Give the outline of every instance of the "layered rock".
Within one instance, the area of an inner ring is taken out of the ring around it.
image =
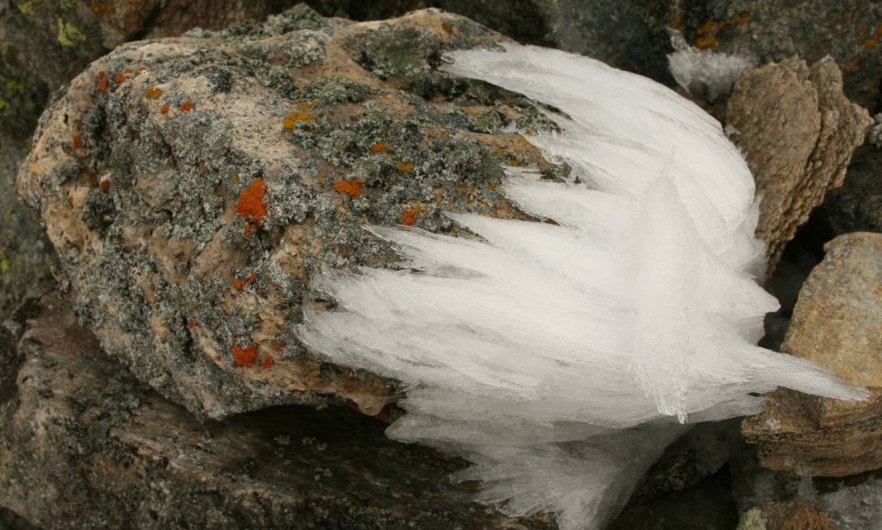
[[[551,178],[557,170],[518,134],[506,131],[551,126],[530,101],[481,83],[458,80],[436,70],[446,49],[492,44],[501,37],[468,20],[429,9],[391,22],[354,24],[298,8],[256,27],[242,26],[214,34],[125,45],[91,65],[45,114],[32,152],[19,173],[19,192],[39,213],[62,263],[62,286],[68,289],[83,323],[95,332],[106,350],[129,365],[135,376],[195,413],[215,417],[281,403],[322,403],[328,395],[351,399],[367,414],[377,414],[400,392],[392,384],[370,375],[337,368],[305,352],[295,334],[312,273],[326,267],[395,266],[397,254],[362,228],[365,224],[408,225],[450,234],[458,229],[443,214],[444,210],[469,211],[505,217],[523,216],[494,190],[503,177],[502,164],[540,166]]]
[[[781,389],[770,396],[762,413],[744,421],[742,429],[747,441],[758,444],[759,457],[764,466],[774,469],[791,471],[801,475],[846,476],[882,467],[882,322],[882,234],[855,233],[838,237],[826,245],[826,258],[814,269],[802,288],[782,350],[814,361],[850,383],[866,387],[872,391],[870,399],[862,402],[845,402],[807,396]]]
[[[853,153],[863,142],[867,131],[872,122],[866,110],[848,101],[843,93],[841,72],[832,60],[823,60],[810,67],[801,59],[793,58],[778,63],[766,65],[745,73],[736,82],[728,104],[726,122],[733,130],[733,138],[745,155],[757,180],[757,194],[761,199],[757,235],[768,244],[769,272],[774,269],[786,245],[794,236],[799,226],[806,222],[813,209],[820,205],[828,191],[841,185]]]
[[[85,528],[320,528],[359,529],[449,528],[552,529],[544,518],[511,519],[470,501],[469,488],[450,485],[447,475],[463,465],[428,449],[389,441],[383,434],[384,423],[346,409],[330,408],[320,412],[304,407],[277,408],[244,415],[224,422],[200,422],[181,407],[162,398],[102,352],[95,337],[76,323],[65,302],[51,295],[30,300],[30,307],[17,317],[31,317],[25,326],[9,321],[1,330],[6,333],[0,344],[0,374],[13,374],[12,382],[2,379],[0,399],[0,503],[45,530]]]

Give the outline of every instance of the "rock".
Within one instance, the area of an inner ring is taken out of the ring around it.
[[[736,530],[837,530],[837,527],[826,513],[822,511],[817,502],[802,498],[797,498],[789,501],[769,503],[763,507],[750,509],[743,515]]]
[[[469,488],[451,485],[446,477],[464,464],[422,447],[391,442],[383,436],[384,423],[346,409],[329,408],[321,412],[301,407],[277,408],[244,415],[222,422],[199,422],[183,408],[169,402],[138,381],[100,350],[96,338],[78,325],[64,302],[49,294],[40,301],[39,315],[29,321],[17,349],[22,360],[10,396],[0,396],[0,504],[47,530],[75,528],[300,528],[313,527],[347,529],[461,528],[550,529],[552,525],[541,518],[517,520],[501,516],[492,509],[471,503]]]
[[[844,476],[882,467],[882,312],[882,234],[855,233],[839,237],[828,243],[824,260],[813,270],[801,291],[782,350],[813,361],[852,384],[867,387],[871,392],[870,399],[862,402],[846,402],[807,396],[784,390],[777,391],[770,396],[762,413],[743,422],[742,431],[747,441],[757,444],[760,460],[765,467],[816,476]]]
[[[0,3],[0,104],[0,320],[18,303],[31,284],[43,273],[53,257],[51,248],[32,216],[15,197],[13,184],[19,161],[26,155],[37,119],[50,93],[68,82],[90,62],[123,42],[143,38],[175,35],[198,26],[207,29],[220,29],[232,24],[265,17],[294,4],[296,0],[257,0],[246,2],[226,0],[134,0],[81,2],[30,0],[5,0]]]
[[[669,25],[682,31],[690,43],[698,48],[747,57],[757,60],[759,64],[783,61],[795,55],[814,63],[829,55],[843,69],[845,92],[850,99],[867,108],[875,108],[879,102],[879,80],[882,76],[882,4],[862,0],[796,0],[788,2],[766,2],[754,0],[708,0],[695,2],[669,2],[668,19],[659,19],[659,23]]]
[[[365,2],[358,0],[315,0],[307,3],[323,14],[362,20],[374,20],[394,17],[415,9],[434,7],[465,16],[522,43],[542,45],[590,56],[622,69],[639,73],[662,82],[671,82],[671,77],[667,70],[666,54],[671,50],[667,30],[662,20],[667,21],[668,6],[663,2],[644,0],[623,2],[615,0],[595,0],[587,3],[579,0],[512,0],[504,2],[489,0],[398,0],[394,2]]]
[[[366,414],[377,414],[400,394],[393,384],[368,374],[339,369],[305,352],[296,335],[312,274],[325,267],[396,266],[396,253],[365,230],[363,224],[411,225],[435,232],[458,232],[443,210],[470,211],[504,217],[525,217],[495,190],[503,177],[502,164],[537,165],[552,178],[557,171],[520,135],[504,131],[512,124],[528,129],[553,127],[537,108],[524,98],[481,83],[453,79],[436,69],[445,49],[497,42],[502,37],[468,20],[430,9],[391,22],[354,24],[299,8],[270,19],[265,26],[242,26],[214,34],[125,45],[92,64],[45,114],[32,151],[19,173],[19,191],[38,213],[60,257],[62,286],[69,289],[79,315],[113,357],[123,359],[135,376],[195,413],[215,418],[276,404],[295,403],[319,404],[336,395],[354,401]]]
[[[757,235],[768,244],[769,273],[774,269],[786,245],[794,236],[798,227],[804,223],[813,209],[822,202],[827,191],[841,185],[852,154],[863,142],[867,131],[872,122],[866,110],[848,101],[842,93],[841,72],[832,60],[822,60],[809,68],[802,59],[792,58],[779,63],[766,65],[743,74],[736,83],[728,103],[726,123],[735,130],[733,139],[744,153],[757,180],[757,194],[762,197]]]
[[[858,530],[882,528],[882,482],[877,473],[863,482],[838,484],[832,491],[824,492],[819,495],[819,503],[834,522],[838,530]]]
[[[870,145],[866,145],[857,151],[847,173],[843,186],[829,193],[818,212],[818,217],[827,224],[832,232],[838,235],[857,231],[882,232],[882,150]]]

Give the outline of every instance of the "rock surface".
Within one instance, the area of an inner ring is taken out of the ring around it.
[[[882,528],[882,480],[877,472],[868,477],[860,477],[856,480],[850,478],[838,480],[826,491],[820,492],[819,497],[820,504],[836,525],[837,530],[858,530]]]
[[[519,521],[498,515],[493,509],[471,503],[469,488],[451,485],[446,476],[463,464],[426,448],[387,441],[383,433],[385,423],[343,409],[276,408],[240,416],[224,422],[200,422],[182,408],[166,400],[130,376],[125,369],[102,353],[94,336],[76,324],[65,303],[51,295],[31,302],[31,316],[12,355],[17,361],[13,384],[1,386],[6,392],[0,396],[0,503],[46,530],[74,528],[319,528],[356,529],[452,528],[550,529],[552,525],[540,518]]]
[[[842,93],[841,72],[832,60],[822,60],[809,68],[802,59],[792,58],[779,63],[766,65],[743,74],[736,83],[728,103],[726,124],[735,129],[733,140],[742,149],[757,180],[757,194],[762,197],[757,235],[768,244],[769,272],[774,269],[786,245],[829,190],[841,185],[853,153],[863,142],[867,131],[872,122],[866,110],[848,101]]]
[[[673,0],[669,2],[669,18],[658,21],[681,30],[692,45],[698,48],[748,57],[756,60],[758,64],[783,61],[795,55],[814,63],[830,55],[843,70],[846,94],[857,103],[873,110],[879,105],[879,82],[882,72],[882,4],[863,0],[794,0],[786,2],[771,2],[759,0],[711,0],[683,2]]]
[[[759,458],[765,467],[818,476],[845,476],[882,467],[882,354],[882,259],[882,234],[856,233],[838,237],[826,245],[826,258],[812,271],[801,292],[781,351],[813,360],[850,383],[869,388],[872,396],[865,402],[844,402],[807,396],[784,390],[777,391],[771,395],[762,413],[743,422],[742,431],[749,442],[759,444]]]
[[[882,150],[872,145],[866,145],[857,151],[847,173],[844,185],[840,188],[832,191],[826,198],[816,215],[825,223],[835,235],[861,231],[874,232],[882,232]]]
[[[769,503],[761,508],[754,508],[743,514],[737,530],[837,530],[837,527],[830,518],[821,508],[817,502],[802,498],[797,498],[789,501]]]
[[[436,69],[445,49],[496,42],[502,37],[466,19],[429,9],[391,22],[354,24],[299,8],[269,19],[265,26],[242,26],[214,34],[125,45],[91,65],[44,115],[32,153],[19,171],[19,191],[38,212],[61,261],[64,287],[69,289],[79,315],[111,355],[124,360],[136,376],[194,413],[217,418],[278,403],[323,403],[325,394],[351,399],[367,414],[378,414],[399,392],[392,384],[369,375],[336,368],[306,353],[295,336],[312,273],[324,267],[395,266],[396,254],[365,231],[363,224],[408,225],[453,234],[457,229],[442,211],[470,211],[505,217],[522,216],[495,189],[503,177],[502,164],[537,164],[551,175],[557,170],[518,134],[503,132],[507,126],[551,127],[535,106],[523,98],[480,83],[453,79]]]

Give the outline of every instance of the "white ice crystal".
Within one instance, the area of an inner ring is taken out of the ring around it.
[[[733,84],[744,71],[755,66],[755,61],[747,57],[732,55],[707,49],[699,50],[690,46],[680,34],[675,32],[670,39],[675,52],[668,55],[669,70],[679,85],[688,91],[701,90],[706,91],[708,99],[714,101],[719,97],[729,93]]]
[[[757,215],[752,176],[736,148],[726,139],[718,123],[693,104],[655,82],[579,55],[506,43],[504,51],[478,50],[455,52],[449,73],[484,80],[561,110],[552,116],[563,132],[529,138],[549,158],[572,166],[572,183],[545,182],[530,170],[510,169],[502,191],[524,211],[557,224],[494,219],[470,214],[449,214],[454,221],[479,236],[481,240],[444,236],[413,229],[370,228],[376,236],[393,243],[410,262],[407,271],[367,269],[358,274],[330,272],[318,278],[314,287],[339,301],[338,309],[319,313],[308,310],[300,335],[307,345],[338,363],[397,378],[408,387],[404,416],[387,430],[391,438],[424,443],[467,456],[475,465],[459,476],[484,481],[482,499],[500,503],[509,514],[554,511],[563,530],[599,528],[619,511],[642,473],[690,423],[755,413],[763,400],[755,395],[782,385],[811,394],[858,400],[865,395],[833,378],[812,363],[756,347],[765,313],[776,309],[777,302],[757,285],[752,275],[762,268],[762,246],[753,236]]]

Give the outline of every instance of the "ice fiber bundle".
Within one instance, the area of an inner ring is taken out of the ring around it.
[[[599,528],[617,513],[648,466],[692,422],[720,419],[757,412],[761,393],[783,386],[804,392],[843,399],[861,399],[865,394],[840,382],[810,362],[757,347],[765,313],[777,309],[777,301],[758,286],[753,275],[762,270],[763,246],[753,236],[757,218],[753,179],[739,152],[725,137],[719,124],[695,105],[653,81],[578,55],[506,43],[503,50],[475,50],[453,53],[449,73],[490,82],[560,110],[549,114],[563,132],[529,137],[549,159],[572,166],[570,182],[543,181],[531,170],[510,169],[503,191],[523,211],[552,223],[503,220],[456,212],[448,215],[478,237],[458,238],[411,229],[368,228],[395,245],[408,261],[405,271],[367,269],[358,274],[329,272],[318,278],[314,287],[339,302],[334,311],[308,312],[301,333],[306,344],[335,362],[396,378],[407,386],[406,413],[387,433],[395,439],[424,443],[466,456],[475,464],[460,477],[483,481],[482,499],[499,503],[512,515],[554,511],[563,530]]]

